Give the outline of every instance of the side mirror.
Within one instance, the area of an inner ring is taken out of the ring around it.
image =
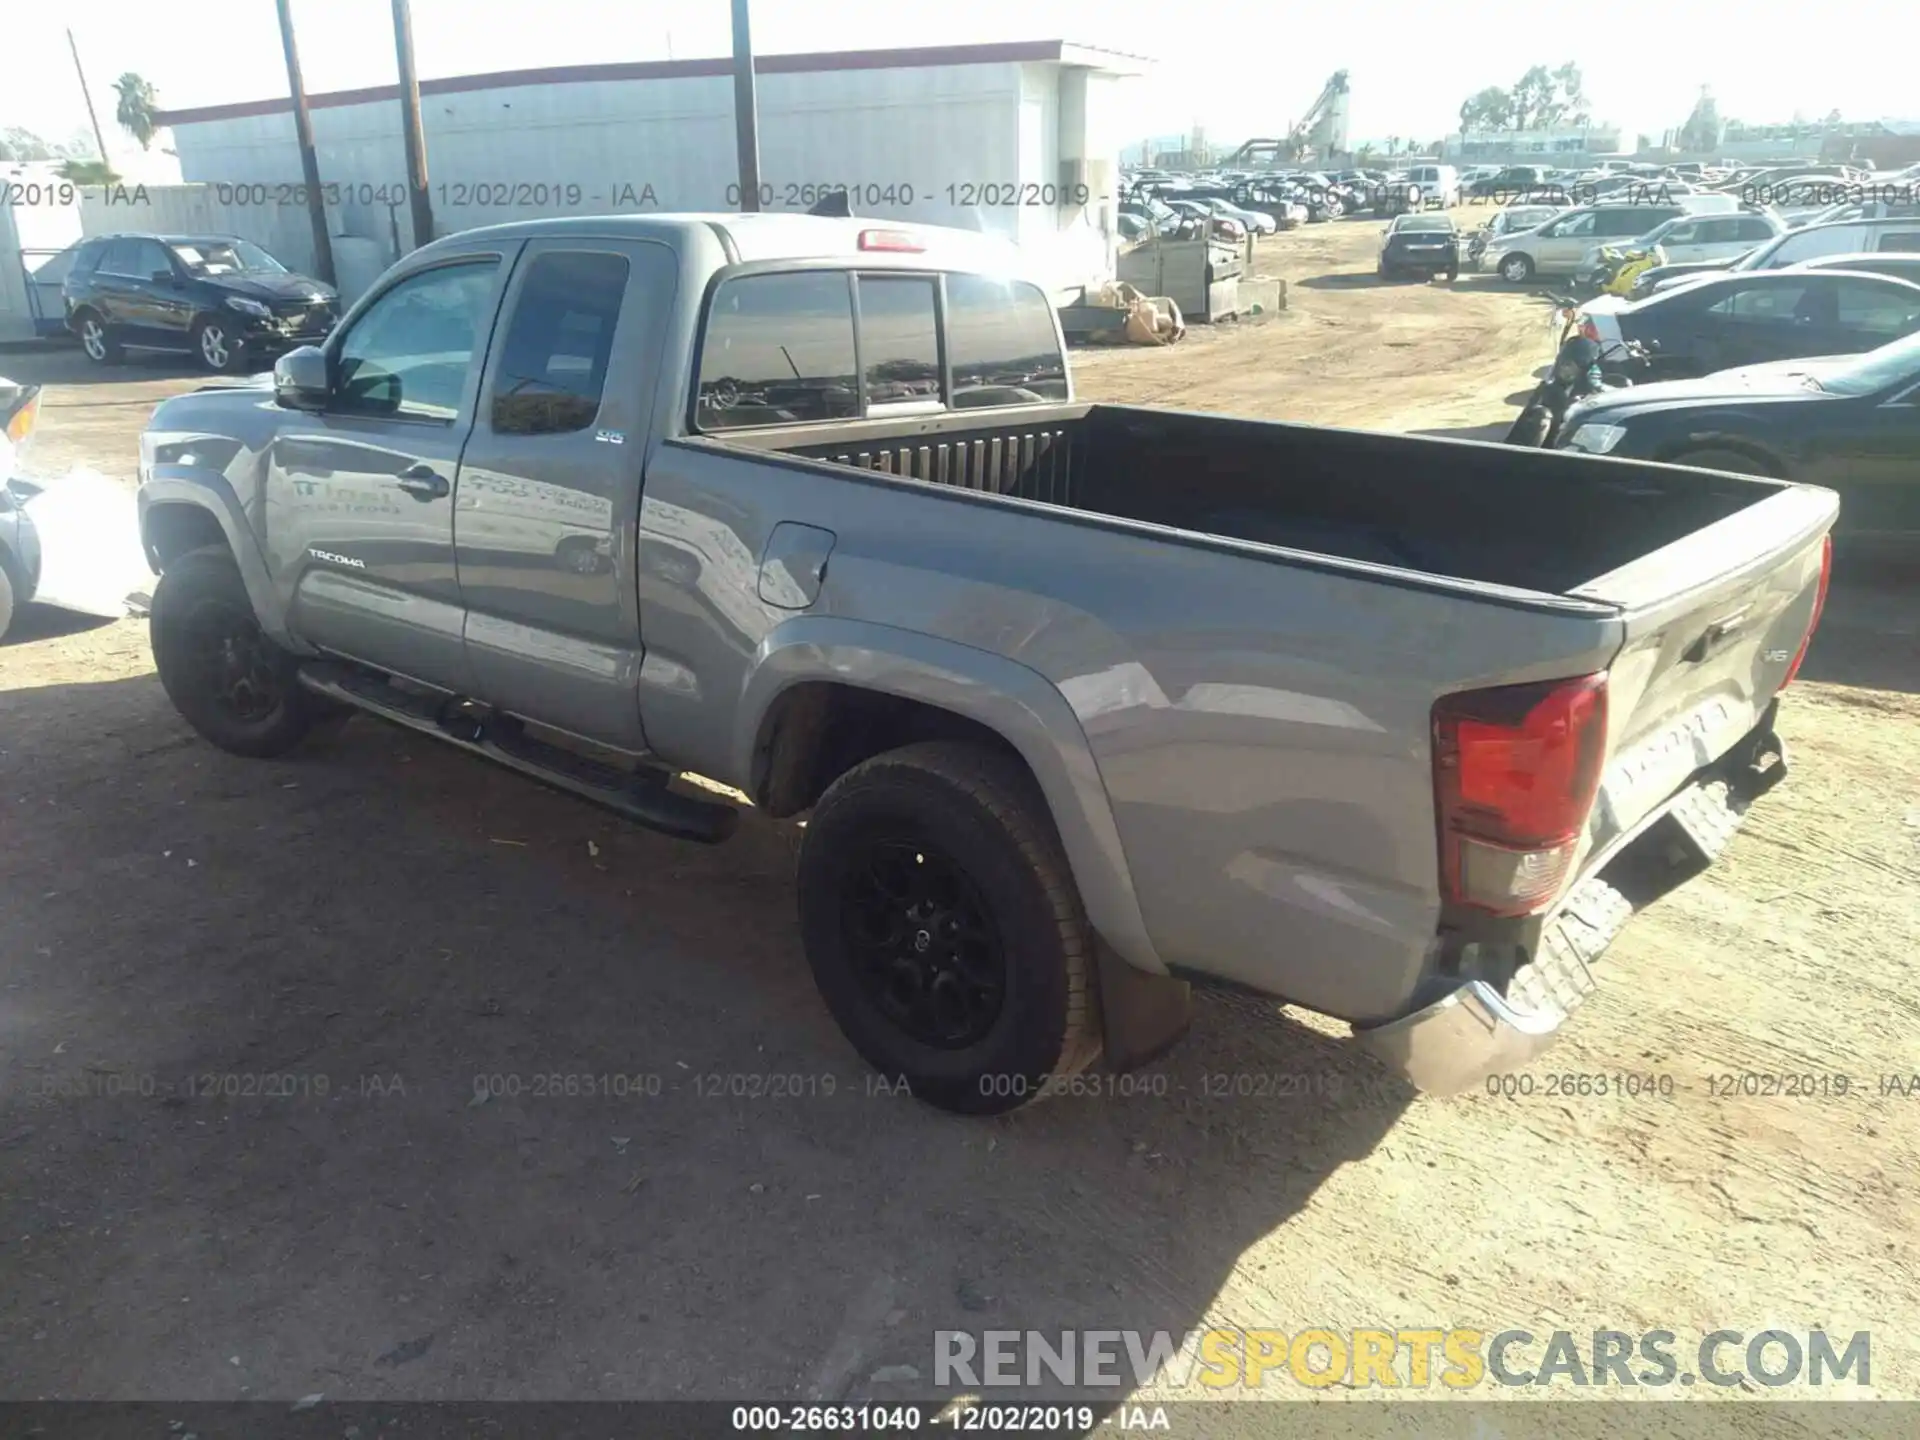
[[[327,357],[319,347],[303,346],[287,352],[274,365],[273,380],[276,402],[283,408],[306,411],[324,410],[332,395]]]
[[[174,283],[177,278],[174,271],[170,269],[157,269],[150,273],[150,280],[156,283],[167,284]]]

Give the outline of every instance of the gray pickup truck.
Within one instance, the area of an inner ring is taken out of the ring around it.
[[[322,346],[284,355],[270,381],[181,395],[158,407],[142,440],[141,533],[155,571],[151,642],[162,684],[191,725],[228,752],[274,757],[329,720],[370,711],[691,841],[725,838],[738,808],[680,773],[716,780],[773,817],[806,817],[797,888],[804,949],[826,1004],[863,1057],[939,1107],[991,1113],[1048,1093],[1103,1056],[1118,1071],[1158,1054],[1188,1027],[1191,976],[1227,981],[1351,1022],[1356,1041],[1423,1090],[1448,1094],[1531,1059],[1593,987],[1593,963],[1637,905],[1711,861],[1749,803],[1786,770],[1772,718],[1818,620],[1837,499],[1827,490],[1663,465],[1074,401],[1055,312],[990,240],[952,231],[800,216],[634,216],[511,224],[453,235],[405,257]]]

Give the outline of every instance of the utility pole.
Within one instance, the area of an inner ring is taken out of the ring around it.
[[[103,165],[109,164],[107,150],[91,97],[72,31],[69,26],[66,33],[81,88]]]
[[[757,212],[761,209],[759,157],[757,137],[757,100],[749,18],[750,0],[732,0],[732,25],[734,56],[734,101],[738,154],[740,209],[744,212]]]
[[[337,284],[315,147],[290,10],[290,0],[276,1],[311,229],[316,275],[329,286]]]
[[[414,243],[416,247],[429,243],[434,237],[418,82],[413,50],[409,0],[391,0],[399,78],[400,97]]]

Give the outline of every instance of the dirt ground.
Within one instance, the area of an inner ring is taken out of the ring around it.
[[[1911,575],[1842,576],[1820,640],[1782,715],[1795,766],[1716,867],[1634,922],[1605,962],[1611,980],[1534,1071],[1655,1076],[1642,1096],[1416,1099],[1381,1081],[1325,1024],[1242,996],[1203,994],[1193,1033],[1134,1096],[1054,1101],[1000,1121],[966,1122],[875,1092],[813,992],[795,935],[791,831],[752,821],[719,850],[676,843],[369,720],[298,761],[245,763],[193,738],[154,680],[142,621],[96,624],[31,613],[0,662],[0,1398],[931,1398],[935,1330],[1439,1327],[1670,1331],[1872,1331],[1871,1395],[1920,1398],[1919,1099],[1881,1095],[1881,1076],[1920,1072],[1920,619]],[[1372,277],[1375,224],[1317,226],[1261,243],[1260,268],[1289,280],[1285,311],[1157,350],[1081,354],[1087,396],[1380,428],[1477,435],[1504,424],[1551,346],[1543,301],[1482,279],[1384,287]],[[0,355],[0,371],[50,381],[36,465],[86,462],[131,480],[136,434],[154,400],[195,383],[162,364],[95,375],[68,353]],[[1805,1099],[1715,1092],[1746,1073],[1847,1077]],[[551,1074],[624,1078],[615,1096],[476,1094]],[[1272,1420],[1239,1413],[1185,1433],[1273,1433]],[[1690,1397],[1808,1397],[1752,1384]],[[787,1076],[781,1099],[728,1093]],[[220,1094],[266,1075],[286,1094]]]

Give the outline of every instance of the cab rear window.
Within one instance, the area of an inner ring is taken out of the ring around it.
[[[695,408],[695,425],[705,432],[842,420],[912,407],[917,411],[1042,403],[1068,399],[1067,375],[1051,304],[1037,288],[1025,282],[967,274],[861,273],[828,270],[747,276],[722,282],[710,304],[701,351]]]

